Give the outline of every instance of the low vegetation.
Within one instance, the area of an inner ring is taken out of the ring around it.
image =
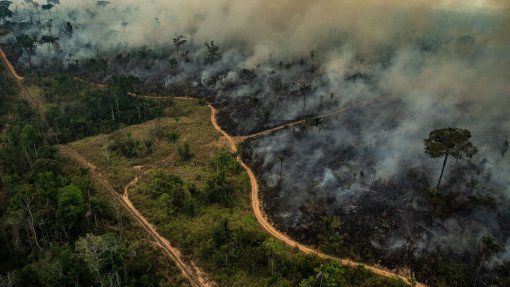
[[[401,281],[378,277],[361,267],[356,269],[348,268],[304,254],[285,246],[265,233],[259,226],[251,210],[249,182],[247,176],[227,148],[227,144],[219,133],[214,130],[209,122],[210,110],[195,100],[176,99],[173,106],[165,110],[164,117],[158,121],[151,121],[119,130],[115,136],[102,135],[84,139],[71,144],[78,150],[97,165],[121,191],[135,177],[140,177],[140,182],[129,190],[129,196],[139,210],[157,227],[159,232],[179,248],[189,259],[194,261],[207,272],[210,277],[221,286],[405,286]],[[128,153],[114,152],[107,155],[103,147],[113,144],[119,134],[133,142],[141,143],[148,139],[154,140],[153,153],[145,156],[132,156]],[[166,135],[159,141],[155,135],[156,127],[162,128],[161,134]]]
[[[95,187],[89,179],[88,171],[80,168],[57,156],[54,139],[37,114],[24,101],[20,100],[14,85],[0,68],[0,131],[0,286],[188,286],[176,267],[172,265],[142,231],[123,211],[117,202]]]

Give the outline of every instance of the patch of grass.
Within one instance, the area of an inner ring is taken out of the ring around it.
[[[209,108],[193,100],[175,99],[175,105],[165,109],[165,117],[160,120],[163,133],[178,132],[180,136],[176,145],[163,139],[155,141],[153,153],[142,157],[129,159],[118,154],[110,154],[108,161],[104,148],[110,142],[108,134],[85,139],[72,143],[73,147],[95,164],[105,173],[120,191],[137,175],[141,178],[140,182],[130,189],[129,195],[135,205],[159,231],[190,258],[206,271],[219,286],[297,286],[303,279],[315,283],[317,274],[315,269],[326,261],[313,256],[303,254],[270,238],[260,227],[251,210],[250,185],[248,175],[238,167],[232,155],[226,152],[228,147],[224,138],[211,125]],[[336,278],[339,286],[393,286],[396,281],[375,276],[369,272],[353,275],[354,269],[347,268],[346,276]],[[120,133],[130,133],[133,138],[142,142],[148,138],[153,138],[157,120],[120,129]],[[175,187],[175,180],[162,185],[170,189],[156,191],[154,186],[174,175],[184,180],[184,189],[180,186]],[[177,155],[177,146],[185,142],[189,143],[191,159],[182,161]],[[226,191],[225,196],[210,193],[215,191]],[[182,205],[175,207],[175,201]]]
[[[163,139],[155,139],[154,132],[158,119],[120,129],[119,132],[125,134],[130,133],[133,139],[138,140],[143,143],[145,139],[154,139],[153,153],[143,157],[130,159],[118,154],[109,151],[108,147],[112,141],[110,135],[101,135],[90,137],[69,144],[92,162],[107,176],[120,192],[137,174],[137,167],[143,166],[142,171],[156,167],[181,175],[186,181],[195,179],[205,175],[205,164],[215,149],[227,146],[221,136],[209,124],[209,107],[197,105],[197,100],[176,99],[174,105],[165,110],[164,117],[159,120],[163,134],[176,131],[180,134],[180,138],[176,144],[170,143]],[[191,160],[181,163],[176,155],[177,146],[184,142],[190,142]],[[178,122],[175,120],[178,115]]]
[[[141,226],[135,222],[131,215],[125,210],[121,206],[108,192],[101,192],[101,188],[99,187],[91,192],[97,199],[110,201],[111,218],[109,223],[103,228],[109,232],[113,232],[132,243],[132,252],[135,252],[137,260],[126,265],[127,272],[139,274],[141,278],[145,279],[146,286],[150,286],[156,280],[146,274],[157,275],[158,281],[163,278],[160,282],[165,282],[160,286],[169,287],[186,287],[190,286],[188,281],[173,262],[168,260],[168,258],[155,243],[153,238],[149,236]],[[83,168],[73,161],[62,160],[63,168],[67,173],[75,175],[75,179],[80,182],[84,180],[81,175],[84,171]],[[124,282],[126,286],[133,286],[133,282]],[[93,178],[86,176],[91,183],[95,181]]]

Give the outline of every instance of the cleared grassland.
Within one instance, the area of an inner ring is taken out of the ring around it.
[[[132,138],[143,143],[147,139],[154,140],[153,152],[143,157],[130,158],[108,151],[108,146],[112,143],[111,136],[104,134],[83,139],[69,144],[92,162],[108,177],[118,190],[122,190],[140,171],[146,171],[154,167],[174,172],[180,175],[186,180],[194,179],[205,169],[203,165],[216,149],[225,147],[226,143],[218,133],[209,126],[208,118],[210,113],[208,107],[199,105],[197,100],[189,99],[175,99],[173,105],[165,109],[164,117],[159,120],[163,134],[176,131],[180,134],[180,138],[175,145],[163,139],[157,141],[154,135],[158,120],[152,120],[144,123],[123,128],[117,132],[124,134],[131,134]],[[188,141],[193,156],[190,161],[182,162],[178,161],[176,155],[177,146]]]
[[[106,150],[111,141],[111,135],[100,135],[83,139],[69,144],[90,161],[109,178],[119,192],[138,175],[140,182],[129,190],[130,198],[138,209],[146,216],[149,221],[157,226],[159,232],[167,238],[182,251],[210,273],[211,261],[199,259],[204,258],[200,246],[211,239],[214,230],[222,220],[228,219],[231,229],[241,228],[258,234],[263,238],[268,237],[261,229],[251,210],[249,180],[245,172],[228,178],[236,188],[232,196],[235,200],[227,207],[220,204],[211,204],[200,207],[194,216],[172,213],[147,191],[146,186],[150,181],[154,172],[161,171],[181,177],[187,185],[194,184],[200,191],[211,171],[209,160],[217,153],[228,149],[227,143],[223,136],[215,130],[210,122],[210,111],[208,107],[200,105],[197,100],[176,98],[172,106],[165,109],[165,117],[160,120],[163,133],[176,131],[181,135],[176,145],[165,140],[155,141],[153,153],[141,158],[128,158]],[[235,286],[266,286],[267,278],[246,272],[238,272],[232,276],[212,272],[211,276],[219,283]],[[154,137],[157,119],[142,124],[126,127],[118,131],[123,134],[130,133],[133,139],[141,141]],[[177,146],[185,142],[189,143],[192,156],[188,161],[180,161],[176,153]],[[295,253],[289,247],[288,252]]]
[[[129,197],[139,211],[153,224],[157,227],[158,232],[184,253],[186,258],[203,269],[213,281],[217,282],[219,286],[296,286],[306,276],[315,275],[314,269],[327,261],[312,255],[304,254],[291,247],[277,243],[278,255],[268,254],[265,245],[270,236],[262,230],[253,213],[251,206],[249,178],[244,170],[236,174],[228,174],[228,180],[233,187],[230,204],[208,202],[205,190],[206,182],[214,172],[214,167],[210,163],[211,158],[220,153],[228,150],[228,144],[224,137],[214,129],[210,121],[210,109],[206,106],[200,105],[198,100],[174,98],[173,105],[166,108],[159,124],[164,135],[175,130],[181,135],[176,145],[165,140],[155,140],[153,152],[141,157],[129,158],[108,151],[108,147],[112,142],[112,135],[98,135],[69,144],[95,165],[115,186],[120,193],[136,177],[139,181],[128,189]],[[181,177],[189,190],[190,185],[196,187],[194,197],[196,208],[192,214],[173,210],[151,190],[151,182],[157,172]],[[346,286],[405,286],[400,282],[376,276],[362,268],[346,268]],[[227,252],[216,252],[213,245],[223,222],[227,222],[232,234],[241,234],[246,237],[239,239],[241,245],[228,247],[234,254]],[[132,138],[141,142],[154,138],[157,119],[143,124],[126,127],[119,130],[121,134],[131,134]],[[192,157],[186,161],[179,159],[175,148],[185,142],[189,144]],[[229,268],[228,260],[235,260]],[[242,246],[243,242],[249,242],[247,246]],[[361,283],[353,285],[353,281]]]

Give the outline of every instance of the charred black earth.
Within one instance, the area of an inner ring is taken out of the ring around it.
[[[31,1],[23,1],[15,13],[0,22],[0,43],[20,73],[40,77],[51,74],[64,74],[97,83],[110,84],[118,75],[136,78],[130,92],[174,96],[195,96],[220,108],[219,123],[229,134],[245,136],[297,121],[303,121],[270,134],[249,139],[241,145],[242,156],[254,170],[260,182],[265,211],[276,226],[301,242],[316,246],[325,252],[414,273],[419,281],[434,286],[510,286],[510,159],[508,154],[510,131],[510,89],[509,82],[510,50],[508,5],[498,1],[476,1],[500,9],[488,11],[466,8],[464,1],[458,5],[416,8],[396,5],[386,9],[343,1],[275,1],[258,10],[235,1],[220,1],[223,5],[192,4],[154,1],[143,5],[136,3],[106,5],[62,3],[58,11],[41,13],[36,20]],[[433,130],[455,128],[469,131],[471,142],[478,150],[469,157],[449,158],[439,187],[443,157],[431,158],[425,151],[424,141]]]

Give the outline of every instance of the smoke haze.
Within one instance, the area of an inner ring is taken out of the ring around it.
[[[208,91],[211,100],[223,108],[221,121],[232,133],[246,134],[305,116],[325,114],[343,108],[350,108],[325,119],[322,129],[298,127],[250,141],[247,145],[249,160],[257,166],[267,208],[273,220],[282,228],[290,232],[298,230],[307,217],[304,207],[311,202],[321,202],[328,215],[349,216],[363,220],[366,208],[383,206],[400,213],[391,218],[399,227],[372,237],[374,249],[401,252],[406,242],[412,242],[415,257],[441,249],[452,249],[455,253],[476,252],[481,236],[491,235],[505,248],[486,263],[488,267],[508,264],[510,256],[510,160],[505,148],[510,136],[510,36],[510,2],[501,0],[485,1],[371,1],[305,0],[245,1],[224,0],[212,1],[187,0],[165,1],[114,1],[103,7],[92,1],[63,0],[50,11],[35,11],[32,1],[14,1],[16,12],[12,21],[26,22],[41,16],[41,26],[14,25],[18,32],[56,35],[59,39],[57,48],[39,44],[32,60],[41,70],[66,69],[95,57],[106,59],[107,66],[96,73],[95,79],[106,81],[115,73],[132,75],[168,88],[181,81],[190,81]],[[484,205],[427,222],[431,207],[424,202],[423,193],[433,185],[439,176],[441,160],[431,159],[423,153],[423,141],[432,129],[450,127],[469,128],[479,152],[472,160],[450,161],[445,173],[444,188],[457,194],[465,203],[472,197],[493,198],[493,205]],[[220,45],[223,55],[215,64],[209,64],[203,43],[212,40]],[[185,35],[189,41],[183,48],[188,53],[184,62],[171,41],[178,35]],[[422,185],[408,176],[412,170],[425,173]],[[28,55],[19,55],[17,67],[28,68]],[[15,34],[0,38],[0,42],[13,43]],[[472,178],[479,182],[474,190],[465,186]],[[72,23],[74,31],[71,36],[64,30],[67,22]],[[310,83],[310,90],[302,96],[301,83]],[[284,154],[283,172],[277,156]],[[126,61],[119,63],[112,59],[118,55]],[[53,19],[51,31],[44,24]]]

